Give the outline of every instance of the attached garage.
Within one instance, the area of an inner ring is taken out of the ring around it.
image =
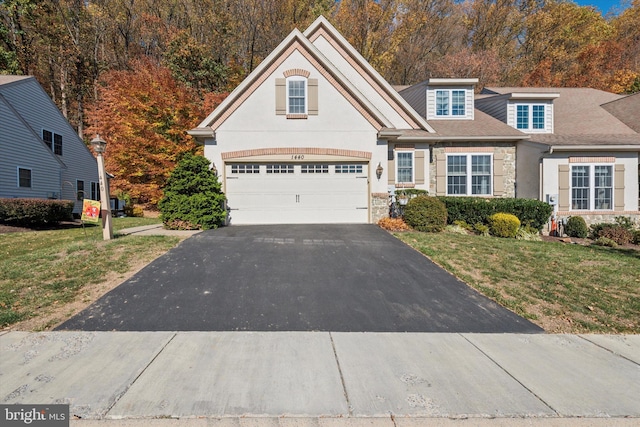
[[[225,164],[225,191],[227,195],[231,224],[300,224],[323,223],[367,223],[369,219],[369,187],[368,183],[369,167],[368,162],[275,162],[237,163],[231,162]]]

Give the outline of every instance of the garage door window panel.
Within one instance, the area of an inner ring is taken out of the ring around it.
[[[338,174],[359,174],[363,173],[363,167],[362,165],[350,164],[344,164],[342,165],[335,165],[335,173]]]
[[[231,166],[231,173],[234,174],[259,174],[260,170],[259,165],[257,164],[237,164]]]
[[[294,172],[294,165],[292,164],[269,164],[266,166],[266,170],[267,174],[293,174]]]
[[[329,172],[329,165],[327,164],[305,164],[301,165],[301,173],[306,174],[328,174]]]

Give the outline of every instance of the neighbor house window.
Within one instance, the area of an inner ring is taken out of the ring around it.
[[[77,180],[76,182],[77,200],[79,201],[84,199],[85,198],[84,185],[84,181],[82,180]]]
[[[291,77],[287,79],[287,110],[288,114],[307,114],[307,81],[305,78],[295,77]]]
[[[409,151],[407,152],[397,152],[397,158],[396,183],[414,183],[414,152]]]
[[[43,130],[43,140],[52,151],[57,155],[62,155],[62,136],[47,130]]]
[[[91,199],[94,200],[100,200],[100,192],[99,183],[97,182],[91,182]]]
[[[492,191],[492,155],[487,155],[462,154],[460,155],[447,155],[447,195],[490,195]]]
[[[31,188],[32,186],[32,173],[31,169],[23,168],[18,168],[18,186],[21,188]]]
[[[516,128],[520,130],[545,130],[545,105],[518,104],[516,107]]]
[[[574,165],[571,169],[571,206],[572,210],[611,210],[613,207],[613,167],[610,165]]]
[[[465,110],[466,90],[436,90],[436,116],[465,116]]]

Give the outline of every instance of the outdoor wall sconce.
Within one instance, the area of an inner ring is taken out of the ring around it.
[[[383,172],[383,166],[382,168],[380,161],[376,169],[376,175],[378,180],[380,180]]]
[[[218,171],[216,166],[215,163],[212,163],[212,165],[211,170],[216,177],[218,176]]]

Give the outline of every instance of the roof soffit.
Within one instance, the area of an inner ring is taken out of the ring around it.
[[[319,16],[303,33],[312,43],[320,37],[324,37],[327,42],[343,56],[356,70],[390,105],[403,119],[413,126],[432,132],[436,132],[426,121],[423,117],[418,114],[378,72],[360,54],[324,16]]]
[[[261,85],[262,85],[289,56],[296,51],[302,54],[313,66],[323,76],[377,129],[391,125],[388,119],[369,102],[331,63],[299,30],[295,29],[280,43],[238,87],[206,118],[199,124],[198,128],[210,127],[215,130]]]

